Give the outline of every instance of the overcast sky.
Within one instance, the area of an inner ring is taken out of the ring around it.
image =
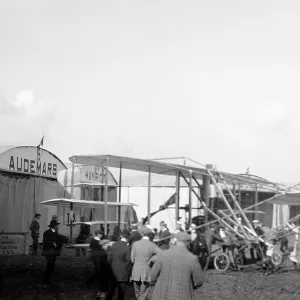
[[[203,163],[217,164],[220,170],[243,174],[249,165],[251,173],[276,181],[300,181],[300,97],[300,1],[281,1],[181,0],[89,1],[75,0],[27,1],[1,0],[0,8],[0,144],[17,145],[37,145],[45,132],[44,146],[65,161],[73,154],[113,154],[143,158],[186,156]]]

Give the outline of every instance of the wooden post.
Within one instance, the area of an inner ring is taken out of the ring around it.
[[[258,202],[258,187],[256,184],[255,189],[254,194],[255,192],[254,199],[254,204],[256,205]],[[255,211],[254,218],[257,220],[258,219],[257,206],[255,206]]]
[[[122,182],[122,161],[120,164],[119,184],[119,203],[121,203],[121,198]],[[119,237],[121,222],[121,207],[119,204],[118,209],[118,228],[119,226],[118,239]]]
[[[148,203],[147,208],[148,220],[148,224],[150,224],[150,219],[151,215],[150,217],[151,211],[151,168],[149,165],[148,181]]]
[[[106,159],[106,163],[105,180],[105,195],[104,200],[105,198],[104,213],[104,234],[107,235],[108,235],[108,228],[107,224],[108,218],[108,172],[109,158],[107,155]]]
[[[210,170],[208,170],[209,175],[210,175],[213,182],[217,189],[223,200],[223,201],[229,210],[232,215],[234,220],[239,226],[245,237],[248,237],[248,235],[244,228],[243,228],[242,224],[239,224],[239,222],[231,207],[223,193],[222,189],[220,189],[214,177],[214,176]],[[225,180],[223,178],[221,174],[220,176],[224,183],[228,192],[231,196],[234,202],[236,202],[235,198],[232,193],[230,189],[228,187]],[[245,219],[246,224],[248,222],[249,222],[247,218],[247,220]],[[244,214],[245,218],[247,217]]]
[[[71,184],[71,199],[75,199],[74,190],[74,185],[75,169],[74,158],[74,154],[73,156],[72,163],[72,167]],[[70,203],[70,243],[72,243],[73,233],[73,203]]]
[[[190,174],[189,179],[189,226],[191,226],[192,222],[192,171],[189,171],[189,176]]]
[[[236,196],[236,185],[237,184],[233,183],[233,194],[235,198]],[[234,201],[234,210],[236,210],[236,204]]]
[[[179,200],[180,184],[180,177],[178,169],[176,172],[176,186],[175,203],[175,215],[176,213],[175,222],[175,229],[176,227],[177,222],[179,219]]]

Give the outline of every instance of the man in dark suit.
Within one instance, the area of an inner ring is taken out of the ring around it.
[[[131,245],[135,242],[141,239],[142,237],[142,236],[138,230],[138,225],[137,223],[133,224],[132,224],[131,230],[132,229],[130,236],[128,240],[129,245]]]
[[[160,224],[159,240],[163,240],[159,242],[158,245],[161,248],[159,249],[165,250],[169,249],[170,238],[168,239],[165,238],[172,236],[171,235],[167,227],[167,224],[163,221],[161,221]]]
[[[112,276],[111,289],[108,295],[108,300],[112,300],[116,287],[118,290],[118,300],[124,300],[125,293],[129,277],[130,250],[130,246],[128,244],[128,239],[131,233],[125,229],[121,233],[121,239],[113,244],[110,250],[109,255],[109,260],[111,267],[112,272]]]
[[[151,270],[151,279],[156,282],[152,296],[152,300],[173,300],[177,299],[194,300],[194,289],[201,287],[204,281],[203,271],[202,270],[197,257],[190,253],[187,248],[187,244],[191,241],[190,235],[185,232],[179,232],[176,237],[176,245],[170,249],[162,252],[157,258]]]
[[[33,241],[32,250],[32,255],[37,255],[38,244],[39,240],[39,232],[40,228],[39,219],[40,221],[41,214],[37,213],[36,212],[35,217],[32,221],[30,226],[31,236]]]
[[[59,223],[58,224],[55,220],[51,220],[50,225],[47,227],[51,227],[49,229],[44,232],[43,239],[43,250],[42,255],[46,257],[47,263],[46,268],[43,280],[43,284],[45,285],[49,284],[50,280],[55,268],[56,257],[60,255],[60,252],[61,246],[59,243],[58,227]]]

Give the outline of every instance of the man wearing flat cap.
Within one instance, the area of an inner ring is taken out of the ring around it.
[[[156,282],[152,296],[152,300],[173,300],[177,299],[194,300],[194,290],[202,286],[204,279],[203,272],[197,257],[188,251],[187,246],[191,239],[190,235],[185,232],[179,232],[176,236],[176,244],[170,249],[162,252],[158,257],[151,270],[151,279]]]
[[[32,255],[37,255],[38,244],[39,240],[39,234],[40,226],[39,222],[41,215],[42,214],[36,213],[34,218],[31,223],[30,227],[31,235],[33,241],[32,250]]]
[[[60,255],[61,246],[59,242],[58,227],[58,225],[61,224],[54,220],[51,220],[49,227],[49,229],[44,232],[43,237],[43,250],[42,255],[46,257],[47,263],[46,268],[43,280],[43,284],[45,285],[49,284],[50,280],[55,268],[56,257]]]
[[[153,256],[158,254],[162,251],[150,240],[153,234],[152,230],[146,225],[140,229],[141,236],[142,234],[142,239],[133,243],[131,253],[131,261],[133,265],[132,271],[131,278],[134,284],[135,293],[137,300],[146,300],[148,296],[149,287],[151,282],[149,262]]]
[[[121,239],[113,244],[110,250],[108,259],[110,264],[112,273],[111,288],[108,295],[108,300],[112,300],[116,287],[118,290],[118,300],[124,300],[125,293],[127,285],[129,278],[130,252],[130,246],[128,245],[128,241],[130,234],[129,230],[125,229],[121,231]]]
[[[171,235],[167,227],[167,224],[163,221],[161,221],[160,224],[159,240],[161,240],[162,241],[158,242],[158,247],[159,245],[160,249],[165,250],[169,249],[170,238],[167,238],[171,236]]]

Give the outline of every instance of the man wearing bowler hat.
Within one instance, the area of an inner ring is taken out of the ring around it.
[[[61,224],[54,220],[51,220],[49,227],[49,229],[44,232],[43,237],[43,250],[42,255],[46,257],[47,262],[46,269],[44,274],[43,283],[45,285],[49,284],[50,280],[55,268],[56,257],[60,255],[60,253],[61,245],[59,244],[58,225]]]
[[[39,234],[40,226],[39,222],[41,215],[42,214],[36,213],[34,218],[31,223],[30,227],[31,235],[33,241],[32,250],[32,255],[37,255],[38,244],[39,240]]]
[[[156,282],[152,296],[152,300],[170,300],[181,299],[190,300],[194,299],[194,289],[201,287],[204,281],[203,271],[202,270],[197,257],[188,251],[187,246],[190,243],[191,239],[190,235],[185,232],[179,232],[176,236],[176,245],[168,250],[162,252],[157,258],[151,270],[151,279]]]
[[[161,221],[160,224],[159,240],[162,240],[158,243],[158,247],[159,245],[160,249],[165,250],[169,249],[170,237],[168,240],[167,236],[168,237],[172,236],[171,235],[167,227],[167,224],[163,221]]]

